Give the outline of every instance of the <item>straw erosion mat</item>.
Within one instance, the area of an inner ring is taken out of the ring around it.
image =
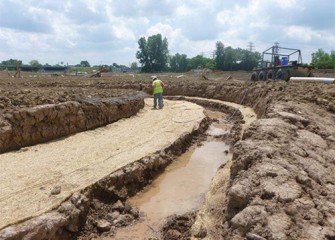
[[[335,239],[335,115],[335,84],[271,81],[251,83],[246,80],[249,73],[240,72],[232,73],[215,72],[206,74],[207,80],[192,73],[185,73],[182,77],[168,74],[159,76],[168,86],[164,94],[215,99],[242,104],[254,109],[258,118],[245,130],[240,138],[231,141],[233,156],[231,163],[218,170],[202,208],[191,217],[184,216],[189,222],[186,228],[174,223],[182,221],[178,216],[169,221],[161,232],[166,239]],[[5,219],[10,217],[12,203],[9,198],[25,203],[33,200],[27,194],[20,198],[19,186],[40,173],[37,168],[35,173],[27,174],[29,169],[34,169],[34,161],[20,169],[9,164],[7,158],[19,159],[20,154],[37,154],[41,145],[30,146],[39,143],[55,144],[55,154],[61,155],[65,148],[71,148],[73,143],[57,147],[58,141],[49,142],[82,131],[87,142],[91,135],[99,135],[99,131],[87,131],[118,121],[116,125],[134,115],[143,127],[148,120],[141,123],[140,118],[145,118],[146,108],[152,103],[144,101],[145,93],[150,93],[150,78],[146,75],[119,75],[105,74],[101,78],[34,76],[25,75],[20,79],[7,78],[3,73],[0,80],[0,167],[0,175],[4,188],[0,190],[1,218]],[[33,186],[37,194],[42,194],[50,206],[45,214],[37,210],[45,208],[43,200],[32,215],[1,225],[0,239],[19,239],[25,236],[36,239],[70,237],[75,235],[85,223],[90,201],[94,194],[110,194],[110,198],[124,200],[140,187],[127,185],[127,178],[135,177],[133,165],[132,175],[122,170],[123,182],[128,192],[122,195],[122,183],[103,181],[94,178],[92,184],[85,189],[76,189],[77,193],[68,196],[63,203],[52,204],[54,200],[67,194],[67,186],[55,183],[51,189],[45,189],[37,183]],[[161,165],[167,165],[169,154],[178,154],[186,149],[181,149],[189,140],[185,136],[205,124],[202,107],[188,101],[172,102],[176,107],[176,114],[185,113],[176,123],[186,129],[178,133],[177,126],[167,130],[171,135],[162,138],[178,142],[165,157],[151,158],[147,161],[161,161]],[[153,154],[160,149],[140,152],[141,147],[133,152],[138,160],[148,154]],[[150,147],[158,140],[144,137],[135,142],[140,145],[147,140]],[[129,135],[128,139],[133,138],[134,129],[124,129],[121,135]],[[49,228],[39,226],[36,222],[48,222],[50,218]],[[65,174],[64,169],[54,173],[54,179]],[[64,166],[75,159],[69,158],[58,164]],[[86,171],[81,171],[83,175],[73,176],[78,183]],[[18,177],[12,185],[11,172]],[[157,148],[167,148],[167,145],[157,143]],[[103,178],[113,172],[105,172],[99,178]],[[104,144],[95,142],[93,136],[90,144]],[[142,160],[141,167],[145,168],[146,162]],[[51,167],[44,161],[43,168]],[[113,185],[121,188],[109,190]],[[226,80],[228,75],[232,75],[232,79]],[[143,180],[143,185],[150,181]],[[110,184],[107,190],[103,187]]]

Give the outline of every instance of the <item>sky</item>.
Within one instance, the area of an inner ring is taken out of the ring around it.
[[[206,57],[211,57],[215,49],[216,42],[221,41],[225,47],[248,49],[251,42],[253,51],[262,52],[278,42],[281,47],[296,48],[302,50],[302,61],[308,64],[311,60],[311,54],[321,48],[328,53],[335,48],[335,0],[159,0],[27,0],[0,0],[0,62],[5,60],[16,59],[22,60],[24,64],[28,64],[31,60],[37,60],[42,64],[78,64],[85,59],[92,65],[111,64],[115,63],[129,66],[133,62],[137,62],[138,40],[142,37],[148,37],[159,33],[168,40],[170,56],[177,53],[185,54],[190,58],[200,54]]]

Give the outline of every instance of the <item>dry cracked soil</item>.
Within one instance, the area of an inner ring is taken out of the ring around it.
[[[167,85],[164,94],[186,102],[191,101],[206,108],[227,113],[234,123],[231,134],[222,140],[230,144],[233,155],[231,161],[218,169],[202,206],[199,210],[180,216],[170,216],[161,230],[161,239],[246,239],[251,240],[320,239],[335,240],[335,85],[318,82],[289,82],[275,81],[249,82],[249,72],[206,72],[206,79],[196,73],[190,72],[182,74],[157,74]],[[119,74],[104,73],[101,78],[86,78],[82,76],[54,76],[25,73],[21,79],[10,78],[4,73],[0,73],[0,154],[0,167],[2,154],[27,152],[30,146],[50,142],[110,124],[135,115],[145,108],[145,98],[151,95],[150,74]],[[197,129],[176,139],[172,145],[149,156],[144,156],[138,161],[107,175],[88,187],[70,195],[65,201],[46,212],[22,219],[18,222],[0,227],[0,239],[97,239],[110,236],[120,227],[135,223],[140,217],[139,211],[128,203],[127,199],[145,187],[169,164],[192,144],[201,141],[210,119],[202,118]],[[241,110],[205,99],[231,102],[253,108],[258,118],[246,127]],[[314,76],[335,77],[334,71],[315,71]],[[55,197],[62,191],[61,186],[55,186],[48,197]],[[6,196],[0,191],[0,201],[5,201]],[[1,218],[8,217],[0,209]]]

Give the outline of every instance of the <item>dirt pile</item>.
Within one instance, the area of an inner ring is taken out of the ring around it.
[[[87,87],[87,82],[81,84],[72,79],[66,80],[55,77],[42,76],[34,77],[25,73],[23,79],[13,79],[0,73],[0,153],[39,143],[45,142],[75,133],[92,129],[114,122],[122,118],[126,118],[136,114],[141,109],[144,107],[144,100],[145,94],[136,90],[111,88],[107,89],[97,89],[95,86]]]
[[[334,239],[335,235],[334,227],[335,199],[335,179],[333,175],[335,168],[335,137],[334,117],[321,109],[316,109],[307,104],[283,103],[272,105],[264,118],[257,121],[244,133],[243,140],[235,144],[230,186],[225,213],[227,217],[222,235],[229,239],[254,239],[248,236],[258,235],[266,239]]]
[[[64,103],[42,105],[29,108],[22,108],[12,111],[8,110],[2,116],[0,113],[0,153],[39,143],[45,142],[75,133],[92,129],[109,124],[123,118],[127,118],[136,114],[140,109],[144,107],[144,98],[145,94],[141,93],[137,93],[132,96],[124,97],[99,99],[101,98],[88,98],[75,101],[68,101]]]

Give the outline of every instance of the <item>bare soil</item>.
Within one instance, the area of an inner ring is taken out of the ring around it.
[[[233,158],[226,166],[218,170],[203,206],[198,212],[183,216],[171,217],[162,231],[166,239],[335,239],[335,127],[335,85],[316,82],[283,82],[279,81],[249,82],[249,72],[212,72],[206,74],[207,80],[194,72],[182,74],[165,74],[158,75],[167,85],[165,94],[170,95],[209,98],[241,104],[253,108],[259,118],[244,130],[243,135],[235,134],[231,139]],[[115,75],[107,73],[100,78],[41,76],[30,73],[19,79],[11,79],[1,72],[0,79],[0,133],[1,153],[72,134],[69,130],[61,133],[52,130],[48,137],[32,138],[37,141],[23,140],[20,134],[5,136],[11,141],[3,140],[4,133],[14,132],[36,131],[41,127],[24,127],[19,123],[33,115],[35,120],[25,126],[36,126],[36,121],[62,126],[62,117],[51,123],[44,118],[36,118],[36,107],[43,107],[47,104],[80,104],[92,106],[96,110],[92,116],[83,119],[85,127],[96,114],[100,116],[89,129],[105,125],[116,120],[105,121],[116,112],[105,114],[112,105],[105,104],[106,99],[122,99],[118,103],[126,102],[136,96],[135,103],[144,98],[139,92],[150,94],[150,75],[133,75],[129,74]],[[32,220],[36,226],[49,219],[65,219],[63,214],[74,217],[76,221],[65,220],[56,228],[58,232],[53,234],[54,239],[69,238],[76,234],[89,238],[96,237],[97,231],[86,227],[82,233],[79,229],[84,226],[90,209],[103,208],[110,212],[121,207],[120,213],[124,216],[121,225],[136,219],[137,212],[125,203],[130,191],[133,195],[152,179],[162,169],[153,167],[156,161],[161,161],[162,166],[188,147],[194,138],[190,135],[173,146],[170,154],[163,153],[155,157],[143,158],[141,166],[131,166],[129,171],[124,170],[100,181],[92,188],[73,195],[55,211]],[[24,236],[31,239],[43,239],[44,235],[37,234],[46,230],[37,229],[33,238],[28,228],[11,238],[1,234],[8,229],[0,229],[0,239],[20,239]],[[236,121],[235,132],[242,133],[240,111],[228,110]],[[315,76],[335,77],[334,71],[314,71]],[[106,222],[97,222],[100,216],[91,218],[103,233]],[[140,186],[134,187],[134,182],[140,178],[148,179]],[[87,130],[77,126],[75,133]],[[8,147],[10,141],[18,144]],[[15,232],[15,225],[9,230]],[[212,108],[220,108],[211,103]],[[121,204],[114,206],[121,199]],[[130,109],[125,107],[125,113]],[[90,231],[95,235],[90,237]],[[78,116],[74,110],[73,115]],[[232,79],[226,80],[231,75]]]

